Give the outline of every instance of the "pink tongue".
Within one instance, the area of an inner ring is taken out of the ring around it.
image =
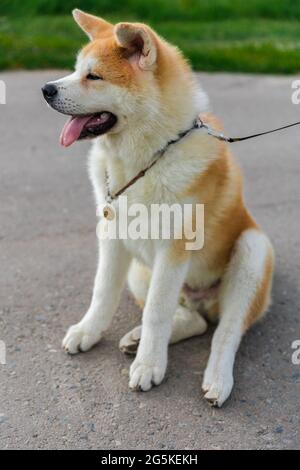
[[[77,117],[73,118],[73,117],[66,123],[62,131],[60,138],[60,144],[66,147],[67,147],[71,145],[76,141],[77,141],[84,127],[91,118],[93,116],[86,116],[82,117]]]

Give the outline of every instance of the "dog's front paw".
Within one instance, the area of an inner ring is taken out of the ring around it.
[[[208,401],[211,406],[217,407],[221,407],[226,400],[229,396],[232,390],[234,381],[231,373],[223,371],[216,372],[215,370],[212,374],[208,368],[204,374],[204,378],[202,388],[205,393],[204,398]]]
[[[70,354],[76,354],[80,352],[83,352],[87,351],[100,341],[101,338],[101,334],[95,334],[95,332],[91,331],[87,326],[82,323],[78,323],[70,327],[66,335],[63,340],[62,345],[65,350]]]
[[[149,363],[136,359],[132,364],[130,370],[130,376],[129,387],[134,390],[149,391],[152,387],[152,385],[159,385],[162,381],[165,375],[166,365],[149,364]]]

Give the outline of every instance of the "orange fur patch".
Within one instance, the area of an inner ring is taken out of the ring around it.
[[[134,70],[126,58],[124,58],[123,49],[117,45],[112,32],[109,36],[101,37],[87,45],[81,53],[85,56],[90,56],[99,60],[98,64],[94,67],[93,72],[102,76],[103,76],[104,80],[116,85],[123,87],[130,88],[134,85]]]
[[[214,160],[203,173],[195,177],[186,191],[185,195],[193,198],[196,203],[204,204],[205,213],[204,240],[204,246],[199,252],[193,252],[193,256],[198,256],[205,260],[206,268],[210,271],[215,271],[218,276],[222,275],[225,268],[228,263],[236,240],[243,231],[250,228],[257,228],[257,224],[248,212],[244,204],[242,192],[242,179],[241,174],[231,155],[227,145],[221,142],[219,144],[219,152]],[[184,258],[185,240],[174,240],[172,248],[172,258],[175,260]],[[206,115],[204,120],[217,129],[221,129],[221,125],[214,117]]]
[[[94,72],[103,76],[105,80],[120,86],[128,88],[137,88],[143,85],[141,78],[143,73],[136,64],[132,63],[128,58],[128,51],[124,48],[118,45],[113,32],[113,28],[105,28],[103,32],[99,32],[96,39],[86,46],[82,51],[83,56],[91,56],[95,58],[99,58],[99,65],[95,68]],[[162,93],[166,92],[171,85],[169,84],[184,73],[186,86],[191,81],[192,77],[190,68],[186,60],[178,49],[171,45],[161,38],[150,28],[146,25],[135,23],[134,25],[146,28],[150,35],[157,50],[157,57],[156,66],[153,73],[158,85],[161,89]]]

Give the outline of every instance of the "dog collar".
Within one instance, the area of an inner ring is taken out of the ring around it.
[[[107,169],[106,172],[106,186],[107,190],[106,201],[107,205],[104,206],[103,211],[103,216],[111,221],[114,217],[113,212],[110,206],[110,204],[120,196],[130,187],[134,184],[146,174],[148,170],[150,170],[165,153],[170,146],[175,144],[182,140],[186,136],[192,131],[196,129],[199,129],[205,126],[202,120],[198,117],[190,128],[178,134],[178,138],[168,141],[164,147],[155,153],[153,160],[147,167],[142,170],[124,186],[119,190],[115,193],[111,193],[109,186],[108,179],[109,181]]]

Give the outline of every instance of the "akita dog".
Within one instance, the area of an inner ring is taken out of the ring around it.
[[[89,160],[89,171],[98,207],[106,204],[108,194],[116,194],[130,182],[125,192],[129,204],[139,202],[149,207],[153,204],[205,204],[204,247],[198,251],[185,250],[185,239],[103,239],[99,241],[100,256],[91,304],[87,312],[80,322],[70,327],[63,341],[63,346],[70,355],[88,350],[99,341],[109,326],[118,306],[121,293],[126,280],[138,304],[143,310],[142,325],[126,335],[120,342],[121,351],[137,353],[131,366],[129,388],[147,391],[162,382],[167,368],[168,344],[203,333],[206,328],[206,321],[201,313],[205,312],[207,319],[220,320],[213,337],[211,351],[202,386],[206,398],[213,406],[221,406],[230,394],[233,386],[233,369],[235,356],[243,334],[262,316],[269,306],[274,257],[271,242],[258,226],[245,207],[241,174],[233,159],[227,144],[210,136],[203,130],[194,129],[193,124],[200,114],[203,120],[215,129],[220,128],[217,120],[207,112],[207,99],[188,64],[178,49],[161,38],[148,25],[137,23],[119,23],[115,25],[76,9],[73,14],[77,24],[89,35],[90,43],[79,53],[75,72],[60,80],[47,83],[43,89],[44,96],[53,109],[71,116],[61,135],[61,145],[68,146],[81,139],[94,138]],[[152,167],[152,160],[160,151],[162,156]],[[119,218],[118,201],[115,197],[114,207]],[[145,168],[149,170],[136,179],[137,175]],[[110,222],[102,218],[103,225]]]

